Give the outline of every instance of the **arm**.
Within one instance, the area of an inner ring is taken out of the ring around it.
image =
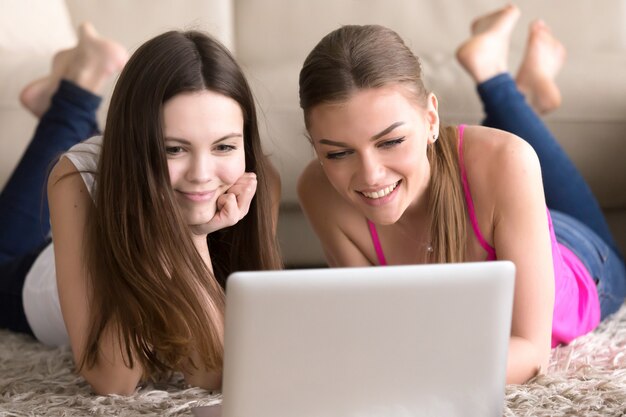
[[[359,222],[363,231],[367,231],[365,220],[362,215],[354,213],[353,209],[339,196],[328,181],[317,160],[313,160],[305,169],[299,179],[297,186],[299,201],[305,215],[321,243],[328,264],[332,267],[361,266],[372,266],[372,264],[350,236],[345,232],[345,228],[355,221]]]
[[[85,346],[90,324],[88,280],[87,276],[88,268],[84,261],[84,238],[87,215],[93,204],[88,191],[81,177],[72,163],[66,158],[62,158],[53,169],[48,182],[48,195],[54,243],[57,283],[62,314],[68,333],[75,362],[80,363],[85,351]],[[108,394],[113,393],[127,395],[133,393],[143,373],[141,368],[135,361],[135,367],[131,369],[124,364],[124,357],[113,324],[109,323],[105,329],[99,342],[100,354],[96,365],[91,368],[83,367],[80,372],[97,394]]]
[[[510,344],[507,369],[507,383],[523,383],[547,366],[550,354],[552,318],[554,303],[554,273],[548,223],[539,162],[534,150],[524,141],[512,137],[506,139],[508,144],[497,151],[494,166],[490,176],[494,179],[493,195],[495,199],[493,217],[493,238],[498,258],[514,261],[516,268],[516,276]]]
[[[227,193],[233,194],[237,194],[236,200],[230,202],[230,212],[235,215],[231,219],[218,222],[212,222],[213,229],[206,229],[202,232],[209,230],[213,231],[223,227],[227,227],[234,224],[247,214],[249,206],[257,188],[257,184],[256,175],[252,174],[248,179],[245,174],[236,184],[231,187]],[[200,387],[209,390],[215,390],[221,387],[222,377],[221,373],[214,372],[201,369],[195,369],[192,363],[199,367],[203,362],[196,351],[192,351],[190,360],[184,367],[183,373],[186,383],[190,385]],[[274,166],[268,160],[265,183],[269,198],[271,207],[272,232],[275,236],[277,229],[281,190],[280,176]],[[208,253],[206,239],[194,239],[199,253]],[[209,257],[206,262],[209,269],[213,271]],[[229,208],[225,205],[223,205],[221,210]]]
[[[191,361],[197,366],[203,363],[200,357],[195,350],[191,355],[191,359],[186,366],[186,370],[183,371],[183,375],[186,383],[192,386],[202,388],[210,391],[220,389],[222,384],[222,374],[220,373],[208,371],[200,369],[194,369],[191,363]]]

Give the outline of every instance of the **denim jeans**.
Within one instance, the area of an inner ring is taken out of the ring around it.
[[[48,202],[46,196],[46,183],[50,169],[59,156],[74,145],[98,132],[96,113],[102,99],[68,81],[61,81],[59,88],[52,98],[50,108],[41,118],[32,139],[20,161],[0,194],[0,327],[32,334],[25,317],[22,302],[22,290],[25,277],[33,262],[50,241],[50,228]]]
[[[526,101],[509,74],[500,74],[478,85],[477,90],[482,101],[485,114],[483,125],[511,132],[527,141],[534,149],[540,161],[546,202],[551,214],[557,240],[577,255],[597,282],[603,319],[621,306],[626,295],[626,274],[623,257],[611,233],[598,202],[582,176],[549,130]]]

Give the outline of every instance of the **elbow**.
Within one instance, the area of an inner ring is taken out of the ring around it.
[[[525,339],[514,337],[511,340],[508,358],[506,384],[522,384],[541,373],[545,370],[549,361],[550,350],[549,345],[547,350],[542,346],[538,346]]]
[[[184,378],[186,383],[192,386],[198,387],[210,391],[216,390],[220,390],[222,385],[222,376],[221,372],[213,372],[201,373],[196,371],[195,373],[184,373]]]
[[[136,375],[118,375],[108,374],[104,372],[95,372],[93,369],[87,372],[81,372],[81,375],[91,387],[93,392],[97,395],[111,395],[130,396],[134,394],[140,381],[140,377]]]
[[[134,394],[137,387],[137,383],[130,383],[123,381],[117,381],[113,383],[98,381],[88,381],[94,394],[103,396],[110,395],[130,396]]]
[[[538,365],[536,366],[530,365],[523,369],[517,369],[511,372],[510,367],[508,368],[505,383],[508,385],[512,384],[515,385],[521,385],[527,383],[531,379],[536,376],[540,373],[541,369]]]

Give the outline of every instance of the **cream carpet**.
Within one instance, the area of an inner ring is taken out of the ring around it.
[[[140,389],[131,397],[92,395],[88,386],[83,380],[72,373],[73,362],[68,348],[47,348],[27,337],[0,330],[0,416],[111,416],[138,416],[142,415],[169,416],[191,415],[191,406],[211,404],[220,400],[220,395],[195,388],[186,388],[179,376],[175,376],[170,382],[161,386],[148,386]],[[555,349],[552,354],[551,363],[546,373],[521,386],[507,386],[504,416],[626,416],[626,306],[619,312],[603,323],[596,331],[575,341],[571,345]]]

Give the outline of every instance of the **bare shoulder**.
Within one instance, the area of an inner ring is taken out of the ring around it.
[[[326,176],[322,168],[317,160],[313,160],[305,168],[299,178],[297,190],[300,204],[308,220],[321,243],[329,265],[334,266],[363,266],[372,264],[364,248],[370,243],[364,216],[346,201],[335,189]]]
[[[62,157],[54,166],[50,173],[48,180],[48,189],[49,197],[60,195],[67,196],[67,192],[75,192],[81,194],[87,189],[81,177],[79,172],[73,163],[67,157]]]
[[[348,235],[351,239],[355,238],[354,234],[359,232],[363,225],[363,215],[340,195],[330,182],[317,160],[313,160],[306,167],[298,180],[298,199],[304,213],[322,241],[326,239],[330,242],[337,239],[337,234]]]
[[[485,239],[493,246],[495,245],[495,228],[501,218],[508,216],[529,201],[540,201],[543,197],[543,189],[540,165],[535,151],[526,141],[515,135],[501,130],[478,126],[468,126],[464,132],[463,155],[464,166],[479,227]]]
[[[72,162],[67,158],[61,157],[56,163],[51,171],[50,177],[51,183],[56,183],[58,179],[60,179],[68,174],[78,172],[76,168]]]
[[[540,168],[538,158],[533,148],[523,139],[511,133],[501,130],[480,126],[471,126],[465,129],[464,145],[463,149],[465,165],[469,181],[479,187],[483,185],[488,188],[492,187],[500,183],[506,183],[516,177],[540,173]]]
[[[88,215],[93,206],[93,200],[79,172],[72,162],[67,158],[62,157],[53,168],[48,180],[48,196],[51,224],[53,231],[55,246],[55,253],[56,257],[66,255],[66,248],[72,246],[77,242],[82,241]]]
[[[324,216],[334,216],[342,212],[337,209],[342,209],[351,212],[354,210],[337,192],[327,178],[321,166],[317,160],[312,160],[304,169],[298,180],[297,188],[299,200],[304,209],[309,215],[315,213]]]
[[[330,185],[318,161],[314,159],[308,163],[298,178],[298,191],[299,195],[308,190],[311,189],[318,191],[323,191],[326,187]],[[306,193],[302,196],[306,197]]]

